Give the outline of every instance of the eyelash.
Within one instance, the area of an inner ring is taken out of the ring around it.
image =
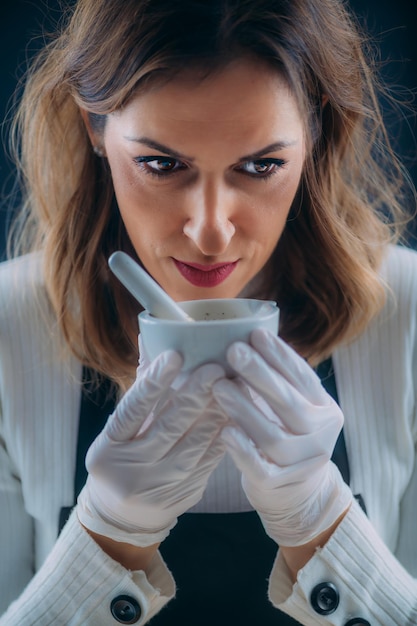
[[[159,156],[144,156],[134,158],[134,161],[146,175],[153,176],[157,178],[166,178],[186,169],[187,169],[187,165],[183,164],[175,158]],[[247,162],[236,168],[236,170],[242,172],[247,176],[251,178],[266,180],[275,174],[288,163],[284,159],[266,158]],[[263,173],[256,174],[248,172],[243,169],[243,166],[248,165],[265,165],[276,166]],[[167,162],[175,166],[171,169],[159,171],[146,166],[150,164],[151,162]],[[178,163],[180,167],[175,167]]]
[[[147,168],[146,165],[153,162],[167,162],[175,164],[181,163],[178,160],[173,158],[160,156],[145,156],[143,157],[137,157],[133,160],[140,166],[140,169],[149,175],[158,177],[159,178],[168,176],[176,173],[181,170],[186,169],[186,165],[172,169],[163,171],[158,171],[151,168]]]

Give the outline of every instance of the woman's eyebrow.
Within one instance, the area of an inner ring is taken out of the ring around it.
[[[126,140],[142,144],[150,148],[182,160],[191,161],[191,162],[195,160],[195,158],[183,154],[146,136],[141,137],[123,136]],[[240,162],[255,160],[260,158],[266,154],[284,149],[297,143],[296,141],[291,141],[281,140],[268,145],[261,149],[253,153],[241,157],[237,160]]]
[[[281,140],[283,141],[278,141],[267,146],[253,153],[244,156],[239,159],[239,161],[248,161],[255,160],[260,158],[266,154],[284,149],[297,143],[297,141],[289,141]]]
[[[137,137],[125,136],[124,138],[128,140],[133,142],[140,143],[152,149],[158,150],[158,151],[179,159],[189,161],[195,161],[194,157],[190,157],[183,154],[177,151],[150,138],[146,137]]]

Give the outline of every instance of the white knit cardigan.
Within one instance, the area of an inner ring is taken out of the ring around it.
[[[43,286],[40,257],[33,255],[0,264],[0,596],[0,626],[60,625],[108,626],[117,624],[109,609],[112,599],[121,594],[135,598],[143,609],[138,625],[146,623],[175,593],[175,583],[158,554],[147,576],[142,572],[129,572],[104,554],[80,526],[75,512],[57,540],[59,509],[72,505],[80,392],[81,365],[66,353],[55,320],[51,313]],[[417,382],[417,252],[391,246],[381,272],[387,284],[387,304],[359,338],[333,355],[340,404],[345,416],[345,433],[353,493],[361,493],[366,503],[368,519],[355,504],[324,548],[320,549],[299,574],[297,583],[293,586],[279,553],[270,578],[270,600],[303,624],[342,626],[357,616],[376,626],[417,626],[417,477],[416,454],[417,430],[416,404]],[[244,510],[248,505],[230,460],[220,465],[198,510]],[[311,589],[323,581],[331,581],[338,589],[341,603],[333,613],[323,617],[310,604]]]

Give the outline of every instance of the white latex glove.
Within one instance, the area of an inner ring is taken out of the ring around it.
[[[138,372],[142,369],[147,367],[150,365],[151,361],[146,352],[144,348],[142,338],[140,332],[138,336],[139,359],[138,369],[137,372]]]
[[[204,491],[208,478],[224,455],[224,445],[218,436],[226,419],[213,402],[212,387],[214,382],[224,375],[224,370],[216,364],[205,365],[190,374],[180,388],[174,390],[171,386],[180,370],[183,361],[177,353],[170,351],[162,354],[150,364],[138,368],[136,381],[121,400],[103,430],[93,443],[86,456],[86,466],[89,473],[86,484],[79,497],[77,510],[80,522],[92,531],[119,541],[145,547],[163,540],[175,524],[177,517],[199,501]]]
[[[258,512],[268,535],[282,546],[298,546],[308,542],[332,525],[349,506],[352,500],[352,494],[336,467],[330,460],[338,436],[343,424],[343,416],[337,404],[325,391],[318,377],[307,363],[279,338],[263,330],[252,332],[251,341],[253,348],[243,343],[235,343],[229,349],[227,358],[240,377],[235,380],[222,380],[214,384],[213,392],[219,404],[237,426],[226,426],[221,435],[236,465],[242,471],[242,485],[251,504]]]

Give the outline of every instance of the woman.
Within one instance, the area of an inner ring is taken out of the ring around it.
[[[417,494],[415,369],[416,253],[392,244],[399,241],[401,169],[389,147],[378,107],[373,73],[359,34],[342,4],[333,0],[170,2],[79,0],[60,33],[45,49],[28,76],[15,127],[26,198],[14,239],[21,254],[1,267],[2,535],[2,625],[147,623],[160,624],[250,623],[277,624],[417,624],[417,549],[413,533]],[[229,381],[216,363],[203,366],[178,384],[182,356],[168,351],[150,363],[142,353],[138,369],[138,305],[109,272],[107,258],[118,248],[130,253],[175,300],[245,296],[276,298],[281,310],[279,337],[254,332],[250,345],[234,344],[227,353],[237,378]],[[59,519],[80,491],[77,503],[58,537]],[[85,460],[89,478],[82,487],[83,449],[92,443]],[[323,382],[335,398],[325,391],[313,369],[324,369]]]

